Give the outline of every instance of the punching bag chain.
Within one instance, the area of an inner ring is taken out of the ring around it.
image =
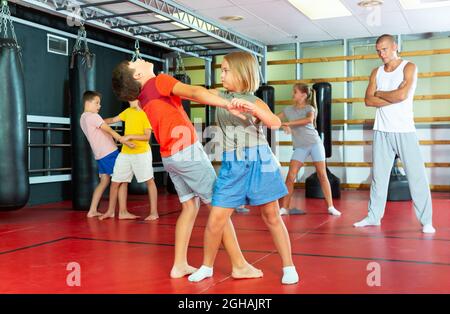
[[[17,38],[15,33],[14,26],[12,20],[10,11],[7,0],[1,0],[0,22],[0,33],[3,38],[8,38],[8,24],[9,22],[12,37],[16,44],[18,48],[20,48],[18,44]],[[2,31],[3,28],[3,33]]]
[[[136,39],[135,44],[135,52],[133,54],[132,58],[132,62],[134,62],[139,59],[143,59],[142,58],[140,54],[140,51],[139,40]]]
[[[72,69],[74,66],[75,55],[78,54],[82,55],[83,59],[84,60],[82,61],[87,63],[87,67],[90,68],[91,66],[91,59],[92,55],[89,50],[87,39],[87,34],[84,25],[81,25],[78,31],[76,42],[74,46],[72,54],[72,58],[70,68]],[[84,49],[82,49],[82,44],[84,44]]]
[[[79,28],[78,33],[78,34],[75,45],[74,46],[74,52],[77,51],[81,51],[81,46],[84,42],[84,52],[89,53],[89,50],[87,40],[87,34],[85,29],[83,25]]]
[[[183,60],[180,53],[178,52],[177,51],[176,66],[175,74],[186,74],[186,72]],[[180,70],[181,68],[181,72]]]

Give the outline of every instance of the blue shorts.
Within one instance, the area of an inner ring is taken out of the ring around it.
[[[115,151],[102,158],[98,160],[96,160],[98,165],[98,172],[99,174],[103,174],[112,175],[115,163],[116,160],[119,154],[119,150],[115,150]]]
[[[293,154],[291,158],[291,160],[295,160],[304,163],[306,159],[309,155],[311,155],[312,161],[315,162],[325,161],[326,158],[323,144],[320,142],[321,143],[316,143],[308,146],[295,148]]]
[[[256,147],[245,148],[238,153],[235,151],[224,152],[221,168],[213,190],[212,205],[227,208],[236,208],[243,205],[262,205],[276,200],[288,194],[288,192],[280,171],[280,164],[276,159],[268,145],[254,146]]]

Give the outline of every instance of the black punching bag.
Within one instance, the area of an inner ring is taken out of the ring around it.
[[[327,83],[317,83],[312,86],[316,93],[316,99],[318,115],[316,120],[317,128],[319,135],[322,139],[324,146],[327,159],[332,156],[331,125],[331,111],[332,91],[331,84]]]
[[[72,181],[72,205],[74,210],[88,210],[89,208],[93,192],[99,181],[98,176],[97,165],[91,148],[80,126],[80,117],[84,110],[82,99],[84,92],[88,90],[95,91],[96,86],[95,81],[96,76],[95,63],[95,55],[85,51],[74,51],[71,62],[70,75],[70,111],[71,133]]]
[[[128,187],[128,191],[130,194],[139,195],[146,195],[148,191],[146,182],[140,183],[138,183],[135,176],[133,176],[132,180]]]
[[[0,177],[2,181],[0,184],[0,210],[12,210],[21,208],[26,204],[29,198],[28,154],[28,140],[26,120],[26,109],[23,71],[19,53],[19,48],[13,39],[1,38],[0,43],[0,120],[2,124],[0,131]]]
[[[411,196],[408,181],[406,176],[402,174],[397,166],[398,156],[396,156],[393,167],[391,171],[390,179],[388,187],[388,191],[387,200],[390,201],[408,201],[412,199]]]
[[[181,82],[187,84],[191,85],[191,81],[190,77],[186,74],[174,74],[176,75],[172,76]],[[166,186],[169,193],[173,194],[177,194],[176,190],[170,176],[167,176],[167,184]],[[185,111],[189,118],[191,117],[191,112],[190,101],[188,100],[182,100],[182,104]]]
[[[325,149],[325,154],[327,158],[332,157],[332,147],[331,124],[331,111],[332,91],[331,84],[327,83],[315,83],[312,88],[315,90],[318,115],[316,120],[317,130],[323,142]],[[324,198],[324,197],[317,174],[316,172],[306,179],[305,184],[305,196],[308,198]],[[327,176],[330,183],[333,198],[340,198],[340,180],[326,168]]]
[[[275,106],[275,92],[274,87],[264,84],[262,84],[255,93],[255,95],[264,101],[269,107],[272,112],[274,112]],[[271,129],[267,129],[267,135],[266,133],[267,140],[270,146],[271,146],[271,142],[272,134]]]

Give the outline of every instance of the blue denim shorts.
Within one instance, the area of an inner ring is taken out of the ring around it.
[[[279,199],[287,194],[288,192],[280,171],[280,165],[268,145],[259,145],[261,146],[248,147],[238,151],[229,151],[223,153],[222,166],[215,184],[213,192],[212,205],[227,208],[235,208],[244,205],[262,205]]]
[[[119,154],[119,150],[115,150],[115,151],[102,158],[98,160],[96,160],[98,165],[98,172],[99,174],[103,174],[112,175],[113,173],[114,166],[117,158]]]

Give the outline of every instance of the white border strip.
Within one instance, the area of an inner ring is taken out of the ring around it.
[[[29,177],[29,183],[31,184],[50,183],[56,182],[71,181],[71,176],[70,174],[66,174],[64,175],[59,175],[43,176]]]
[[[47,116],[27,115],[27,122],[32,123],[43,123],[64,124],[69,124],[70,126],[70,118],[62,117]],[[112,124],[108,124],[111,126],[123,126],[123,120]]]
[[[27,115],[27,122],[36,123],[45,123],[64,124],[70,124],[70,118],[62,117],[47,116]]]

